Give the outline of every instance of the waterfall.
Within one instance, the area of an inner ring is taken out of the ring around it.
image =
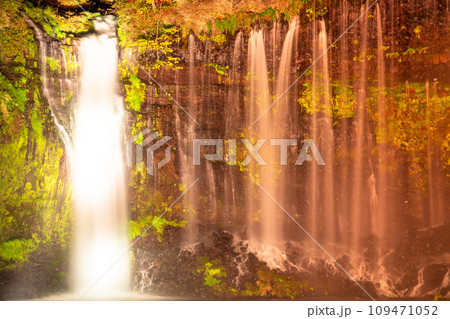
[[[115,21],[110,17],[95,20],[95,34],[82,40],[81,49],[81,83],[78,107],[75,112],[74,151],[72,162],[72,173],[74,193],[75,219],[74,289],[85,296],[102,297],[129,290],[129,263],[127,255],[122,256],[128,245],[126,227],[127,223],[126,190],[124,178],[124,162],[122,128],[123,124],[123,107],[117,94],[118,77],[117,73],[118,57],[116,40],[110,36],[115,33]]]
[[[350,101],[349,97],[349,93],[351,89],[349,81],[349,63],[348,48],[349,38],[347,30],[349,24],[350,6],[348,0],[341,0],[340,7],[340,25],[339,32],[342,36],[340,43],[339,59],[341,66],[340,86],[341,98],[340,102],[344,105],[349,105]],[[350,207],[350,199],[348,195],[351,191],[350,178],[351,171],[350,166],[350,154],[341,157],[340,161],[341,167],[339,177],[337,181],[337,192],[336,197],[340,197],[336,209],[339,214],[339,224],[342,229],[345,225],[346,230],[350,224],[350,219],[349,215]],[[340,135],[342,136],[341,142],[344,149],[350,150],[349,144],[351,140],[351,136],[349,133],[350,119],[344,117],[341,121]],[[341,240],[344,241],[348,235],[341,234]]]
[[[292,17],[290,23],[280,20],[271,22],[262,15],[251,32],[235,30],[234,49],[230,33],[210,39],[203,34],[186,36],[176,25],[166,29],[173,51],[167,50],[167,63],[159,70],[151,68],[156,57],[151,46],[135,58],[151,69],[161,86],[173,95],[200,124],[196,124],[164,94],[148,94],[135,124],[153,123],[161,132],[177,138],[172,153],[174,161],[159,177],[128,186],[133,194],[140,194],[144,184],[156,188],[157,193],[129,198],[136,211],[136,225],[151,219],[154,206],[161,202],[172,204],[155,234],[134,246],[136,288],[143,293],[167,293],[184,296],[242,297],[264,280],[283,278],[285,283],[267,286],[252,297],[275,297],[279,289],[293,287],[294,281],[306,279],[309,286],[299,286],[297,298],[319,296],[326,291],[332,297],[341,297],[338,285],[342,283],[342,296],[348,296],[357,290],[340,270],[336,261],[365,287],[381,296],[424,295],[448,264],[448,248],[444,244],[448,184],[445,180],[445,104],[446,100],[445,51],[436,45],[428,53],[419,48],[406,51],[405,33],[411,33],[410,44],[427,45],[442,35],[442,17],[433,25],[432,17],[445,9],[445,1],[427,0],[420,4],[386,0],[365,11],[373,1],[340,0],[332,3],[323,18]],[[84,298],[103,297],[130,289],[130,266],[127,260],[127,203],[122,151],[124,114],[117,73],[117,44],[104,31],[115,33],[115,21],[97,18],[95,29],[82,38],[74,37],[68,42],[52,40],[31,21],[39,41],[42,92],[49,104],[49,111],[38,113],[44,120],[44,137],[53,143],[53,134],[46,118],[50,110],[70,160],[75,204],[72,269],[73,291]],[[213,147],[202,148],[201,166],[193,166],[193,141],[200,138],[224,138],[224,160],[207,161],[203,155],[212,152]],[[318,165],[315,152],[307,151],[313,160],[296,166],[293,160],[302,148],[302,138],[313,140],[326,164]],[[42,111],[48,105],[30,101],[23,113],[29,135],[27,158],[34,146],[34,120],[27,111],[31,106]],[[202,279],[220,267],[226,269],[228,277],[218,276],[210,288]],[[246,140],[262,146],[258,151],[266,163],[257,162]],[[199,177],[201,189],[184,192]],[[286,146],[270,140],[277,139],[292,139]],[[127,86],[129,96],[140,92]],[[280,160],[287,150],[288,163]],[[150,77],[138,83],[147,86]],[[152,248],[147,245],[162,240]]]
[[[282,216],[271,198],[265,194],[253,184],[252,178],[259,178],[262,186],[274,195],[276,187],[276,174],[271,166],[275,164],[277,158],[274,152],[262,149],[260,153],[263,157],[268,166],[262,165],[257,166],[252,163],[249,167],[250,176],[248,178],[247,194],[248,234],[250,241],[255,241],[264,245],[267,244],[273,245],[279,242],[283,238],[282,233]],[[264,31],[261,29],[251,31],[248,43],[248,64],[249,84],[250,90],[248,98],[247,115],[247,123],[254,129],[257,134],[257,138],[262,138],[267,139],[272,132],[271,128],[274,124],[272,110],[262,116],[261,115],[270,105],[270,96],[268,76],[264,39]],[[258,193],[258,200],[255,199],[254,188]],[[258,121],[252,127],[251,124],[260,116]]]
[[[289,120],[289,115],[292,110],[290,109],[289,104],[290,100],[289,96],[290,96],[289,92],[283,95],[283,94],[289,87],[292,83],[292,79],[291,75],[292,71],[293,49],[296,32],[298,28],[298,17],[293,17],[289,25],[289,30],[284,41],[277,78],[276,91],[276,98],[281,97],[274,108],[279,110],[277,116],[279,126],[286,127]],[[281,132],[280,137],[282,138],[286,138],[286,132]]]
[[[332,117],[329,66],[327,50],[328,49],[326,28],[324,20],[319,22],[319,32],[317,32],[316,22],[313,26],[313,61],[319,60],[313,65],[312,72],[312,98],[313,112],[311,122],[311,136],[320,149],[324,150],[323,156],[325,163],[325,167],[321,170],[312,163],[311,168],[310,182],[311,184],[310,204],[308,214],[310,218],[311,231],[313,235],[323,239],[326,243],[335,243],[338,231],[338,220],[334,205],[334,138]],[[327,230],[324,235],[323,229]]]
[[[367,211],[364,207],[363,185],[366,185],[363,181],[363,173],[364,169],[363,158],[363,154],[366,130],[366,90],[367,54],[367,36],[368,12],[362,16],[360,24],[361,46],[362,63],[360,61],[360,77],[356,100],[355,117],[355,131],[356,138],[352,147],[354,151],[352,186],[352,193],[351,214],[350,219],[352,222],[352,230],[349,245],[352,249],[354,255],[359,257],[361,246],[361,239],[363,235],[363,230],[367,228],[365,224],[367,220]],[[361,8],[361,14],[363,14],[367,4]]]
[[[240,109],[239,105],[240,101],[240,75],[239,68],[241,67],[243,43],[243,33],[239,32],[236,37],[233,52],[232,64],[230,74],[230,79],[231,83],[227,98],[229,115],[226,117],[225,132],[227,137],[230,137],[237,132],[240,114]],[[236,195],[236,184],[237,182],[233,173],[235,164],[228,159],[229,164],[226,170],[224,178],[224,211],[225,215],[224,222],[234,225],[239,225],[237,218],[238,217],[237,210],[238,205]],[[229,151],[232,145],[228,144]]]
[[[62,52],[58,43],[56,43],[30,19],[28,17],[24,16],[27,22],[33,29],[39,44],[40,60],[40,68],[43,91],[43,95],[46,97],[53,120],[59,135],[63,142],[67,153],[70,159],[72,150],[72,140],[69,134],[72,122],[63,120],[61,115],[58,111],[59,101],[63,101],[64,97],[62,89],[58,92],[54,92],[57,90],[50,84],[56,80],[49,72],[47,59],[58,59],[57,52]],[[67,67],[65,63],[64,68],[65,74],[67,79]],[[66,57],[63,52],[62,56]],[[57,93],[60,93],[59,98]]]
[[[349,72],[348,67],[349,62],[348,55],[348,40],[349,36],[347,30],[349,24],[350,6],[349,2],[346,0],[341,0],[340,11],[340,34],[342,34],[342,37],[340,41],[340,58],[342,65],[342,79],[343,85],[347,85],[348,73]]]
[[[127,232],[127,224],[126,193],[124,175],[122,121],[124,112],[121,98],[117,95],[118,78],[117,74],[118,56],[115,39],[110,37],[115,33],[115,22],[111,16],[95,20],[95,34],[80,40],[74,40],[67,58],[60,44],[50,38],[30,19],[25,18],[35,32],[39,45],[41,61],[41,75],[44,95],[47,100],[57,130],[64,144],[71,167],[74,198],[74,219],[75,229],[74,252],[72,258],[72,290],[83,297],[101,298],[129,291],[129,266],[127,256],[122,256],[128,247]],[[47,61],[62,61],[60,74],[55,76],[55,70],[49,70]],[[79,95],[79,99],[69,104],[68,98],[72,95]],[[81,77],[77,71],[79,56],[80,55]],[[73,110],[65,111],[70,106]]]
[[[430,119],[431,121],[430,112],[430,86],[428,80],[425,87],[426,93],[426,107],[427,129],[427,154],[428,176],[428,182],[429,212],[429,222],[430,226],[436,226],[440,224],[443,216],[439,216],[438,211],[436,207],[437,198],[436,193],[438,193],[434,188],[435,182],[433,179],[433,163],[431,145],[432,141],[430,131]]]
[[[320,229],[319,222],[318,213],[318,167],[315,165],[311,165],[311,170],[308,178],[310,186],[308,196],[310,200],[307,213],[309,220],[310,229],[312,236],[317,237]],[[311,91],[311,99],[312,109],[311,124],[310,135],[313,140],[317,141],[317,115],[318,101],[316,96],[317,90],[317,63],[313,63],[312,68]],[[312,25],[312,62],[317,60],[318,53],[316,37],[317,31],[317,23],[314,21]]]
[[[396,28],[395,17],[397,5],[396,5],[394,0],[389,0],[389,7],[388,11],[390,12],[390,17],[389,21],[390,27],[390,38],[391,38],[390,42],[391,50],[395,51],[396,50],[395,45],[395,30]],[[390,59],[389,68],[390,77],[389,82],[390,87],[394,87],[394,75],[396,64],[396,59]]]
[[[434,193],[432,189],[433,187],[432,165],[431,150],[430,125],[430,95],[429,82],[427,81],[425,86],[426,94],[426,107],[427,129],[427,154],[428,176],[428,183],[429,217],[429,223],[431,227],[437,224],[435,218],[434,214],[435,210],[434,205],[435,202]]]
[[[324,20],[320,21],[319,44],[319,55],[323,55],[321,59],[322,69],[322,74],[324,102],[323,126],[321,134],[323,143],[322,149],[324,150],[323,156],[326,164],[325,167],[323,179],[323,190],[324,194],[323,199],[323,221],[324,227],[328,230],[325,238],[326,242],[335,243],[339,232],[338,221],[337,215],[335,211],[334,176],[334,139],[333,124],[331,104],[331,93],[328,54],[326,51],[328,49],[326,25]]]
[[[239,122],[240,110],[239,104],[240,100],[240,94],[239,90],[240,84],[240,74],[239,70],[242,65],[242,52],[244,41],[242,32],[239,32],[236,37],[233,53],[232,62],[230,73],[230,89],[228,93],[227,100],[229,106],[227,109],[229,113],[225,120],[225,128],[227,135],[234,133],[237,128],[237,123]]]
[[[192,108],[196,107],[195,100],[195,39],[194,35],[190,32],[188,39],[189,61],[189,96],[191,105],[191,109]]]
[[[430,125],[433,121],[432,113],[433,109],[433,103],[430,90],[430,84],[427,80],[425,87],[426,95],[426,108],[427,130],[427,147],[426,152],[427,156],[428,176],[429,217],[429,225],[433,227],[441,225],[446,218],[446,213],[448,209],[445,206],[443,198],[441,186],[444,182],[442,176],[437,168],[436,158],[433,147],[433,141],[432,132],[430,129]]]
[[[274,94],[275,99],[279,99],[274,106],[274,121],[272,133],[278,138],[287,138],[291,136],[289,128],[290,120],[295,112],[296,107],[294,99],[292,96],[294,92],[292,90],[285,93],[294,80],[292,75],[294,52],[294,45],[296,38],[299,22],[298,17],[293,17],[290,22],[288,31],[285,37],[282,49],[280,63],[278,69],[277,79]],[[278,176],[274,176],[278,183],[273,185],[276,189],[273,193],[279,202],[286,208],[287,198],[290,198],[289,192],[290,178],[291,174],[288,160],[286,163],[273,163],[278,167],[271,170],[279,170]],[[279,227],[278,238],[274,239],[279,242],[284,239],[281,233],[283,232],[282,225],[273,225],[272,228]],[[279,152],[281,153],[285,146],[279,146]],[[289,153],[289,149],[287,149],[287,157]],[[282,219],[280,218],[278,224]],[[282,213],[279,209],[278,212]]]
[[[389,223],[388,217],[387,196],[386,182],[387,176],[386,167],[387,163],[386,156],[386,128],[385,101],[385,65],[383,43],[383,39],[382,22],[379,4],[377,2],[376,9],[377,31],[377,52],[378,74],[378,95],[377,100],[378,122],[378,151],[379,155],[378,168],[378,179],[377,183],[378,195],[378,208],[376,222],[373,226],[376,230],[376,234],[380,237],[385,237],[386,233],[386,229]]]
[[[376,189],[376,184],[375,175],[372,173],[369,177],[367,182],[368,186],[369,194],[369,200],[370,206],[369,204],[370,216],[370,223],[373,225],[377,225],[378,221],[377,215],[379,211],[379,200]]]
[[[272,75],[274,79],[275,79],[277,75],[277,71],[278,53],[279,52],[278,48],[280,40],[280,36],[281,32],[280,24],[278,21],[274,21],[271,33],[271,38],[272,64]],[[274,80],[273,85],[273,89],[275,92],[277,83]]]
[[[182,153],[180,162],[181,166],[180,170],[182,183],[184,187],[188,187],[196,180],[196,166],[193,166],[193,158],[189,150],[192,149],[191,144],[195,137],[195,124],[190,118],[184,117],[182,120],[178,114],[177,117],[177,129],[178,139]],[[197,106],[195,88],[195,36],[191,33],[188,39],[189,67],[189,78],[188,82],[189,102],[189,111],[191,115],[195,117],[197,113]],[[184,196],[184,200],[188,207],[187,213],[190,215],[185,217],[190,221],[185,237],[187,243],[192,243],[196,241],[198,236],[198,226],[197,197],[198,195],[191,191]]]
[[[270,106],[270,96],[268,76],[268,71],[266,61],[265,46],[263,34],[264,33],[262,29],[258,30],[252,30],[248,42],[248,73],[250,78],[249,81],[250,90],[249,99],[248,124],[252,124],[265,109]],[[261,120],[270,116],[269,114],[265,114],[269,116],[261,116]],[[259,127],[263,127],[263,125],[259,125]]]
[[[207,161],[209,162],[206,162],[206,172],[205,177],[207,178],[208,192],[208,199],[209,203],[208,207],[209,213],[208,211],[207,217],[213,225],[219,222],[218,218],[217,209],[216,187],[215,180],[215,173],[211,162]]]
[[[268,105],[269,99],[268,90],[269,90],[267,74],[267,70],[264,43],[262,30],[252,30],[248,42],[247,73],[249,77],[249,84],[248,103],[246,107],[246,123],[250,128],[258,113],[258,103],[264,105]],[[247,237],[249,241],[253,241],[257,239],[256,221],[259,212],[257,202],[255,198],[254,189],[255,186],[250,175],[255,174],[255,167],[253,165],[249,167],[250,176],[246,180],[246,189],[245,196],[247,216]],[[262,99],[262,102],[257,99]]]
[[[199,174],[201,177],[201,184],[207,186],[207,193],[201,195],[204,195],[208,205],[203,206],[201,211],[199,211],[200,215],[212,225],[221,224],[221,215],[218,214],[217,209],[217,201],[218,201],[216,189],[216,176],[217,172],[212,167],[211,162],[205,162],[206,166],[206,174]],[[204,120],[202,129],[210,131],[212,130],[212,124],[217,129],[217,124],[212,118],[216,112],[217,104],[212,103],[213,97],[216,94],[212,85],[213,73],[212,69],[207,67],[208,68],[203,68],[203,74],[201,88],[202,95],[201,100],[200,116]],[[212,41],[208,40],[205,47],[205,59],[206,65],[211,65],[212,61],[213,47]],[[199,223],[202,225],[205,223]]]

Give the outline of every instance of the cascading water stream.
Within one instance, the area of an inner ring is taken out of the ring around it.
[[[266,61],[263,36],[262,30],[252,30],[248,42],[247,74],[249,75],[249,88],[248,103],[246,117],[246,125],[251,126],[257,115],[258,111],[258,104],[268,105],[269,98],[268,95],[268,85]],[[255,199],[253,182],[250,175],[246,181],[246,195],[245,197],[247,214],[247,238],[251,241],[256,241],[257,233],[255,220],[258,213],[259,208]],[[263,94],[262,98],[262,102],[257,100],[259,93]],[[250,169],[254,172],[255,168],[251,165]]]
[[[290,22],[288,31],[285,38],[281,55],[280,64],[278,69],[276,91],[275,98],[280,98],[275,107],[277,115],[276,113],[278,125],[282,126],[282,131],[284,127],[284,131],[280,132],[280,137],[286,137],[286,129],[289,119],[289,115],[292,110],[289,106],[291,93],[287,92],[283,94],[289,87],[292,83],[292,79],[291,75],[292,71],[294,41],[298,27],[298,17],[293,17]]]
[[[376,9],[377,31],[377,51],[378,73],[378,95],[377,100],[378,124],[378,150],[379,154],[377,187],[378,191],[378,209],[374,218],[376,223],[372,226],[378,237],[385,237],[388,221],[387,193],[387,176],[386,167],[387,163],[386,158],[386,138],[387,134],[386,129],[385,98],[385,67],[383,41],[383,37],[382,22],[379,4],[377,2]]]
[[[69,49],[69,55],[61,48],[59,43],[51,39],[32,21],[25,17],[30,26],[34,28],[39,44],[41,59],[41,73],[44,95],[48,102],[53,119],[59,134],[64,143],[71,167],[74,199],[74,238],[72,260],[72,290],[79,298],[106,298],[128,292],[130,276],[128,256],[122,256],[128,247],[127,230],[126,188],[125,190],[122,126],[124,112],[121,98],[117,93],[118,79],[117,75],[118,55],[115,38],[115,21],[111,16],[95,20],[95,34],[77,41]],[[47,61],[61,61],[62,74],[58,78],[48,70]],[[70,104],[74,110],[63,110],[73,94],[79,98]],[[78,71],[79,65],[82,69],[80,77]],[[78,66],[79,55],[82,55]]]
[[[261,192],[257,201],[255,197],[254,189],[256,185],[252,186],[253,182],[252,178],[259,178],[263,187],[273,193],[276,188],[276,176],[270,165],[275,164],[276,158],[274,152],[266,151],[262,149],[261,154],[266,162],[269,166],[251,164],[249,170],[251,175],[248,181],[249,185],[247,189],[247,209],[249,218],[248,223],[249,232],[248,236],[250,241],[268,245],[273,245],[279,243],[282,238],[282,229],[281,216],[274,203],[271,198]],[[250,130],[250,134],[257,133],[257,138],[264,139],[270,138],[272,132],[271,128],[274,124],[272,111],[269,111],[260,117],[260,116],[270,105],[270,96],[268,75],[264,39],[264,30],[260,29],[251,31],[248,43],[248,68],[250,92],[248,97],[247,120]],[[253,126],[252,124],[258,119],[258,120]]]
[[[309,174],[309,184],[311,185],[309,195],[310,201],[307,212],[312,236],[317,237],[319,230],[319,220],[317,212],[318,208],[318,168],[316,165],[312,165]],[[312,64],[311,94],[312,113],[311,120],[311,125],[310,134],[311,138],[317,141],[318,128],[317,113],[318,104],[317,93],[317,63]],[[312,37],[311,35],[312,43],[312,62],[317,60],[318,53],[316,37],[317,29],[317,24],[314,20],[312,27]]]
[[[351,182],[352,188],[351,210],[350,219],[352,224],[349,245],[355,258],[361,254],[361,239],[363,235],[363,230],[366,229],[364,222],[367,220],[364,207],[363,184],[363,172],[364,168],[363,163],[363,153],[366,130],[366,95],[367,47],[367,34],[368,14],[366,13],[361,17],[360,27],[362,40],[361,41],[361,49],[362,61],[360,64],[360,74],[359,85],[356,98],[355,121],[355,133],[356,137],[352,147],[355,153],[353,163],[353,177]],[[361,9],[362,14],[365,10],[364,5]]]
[[[289,24],[289,29],[285,37],[282,49],[280,63],[278,68],[277,79],[274,92],[274,96],[277,101],[273,108],[274,110],[273,121],[274,121],[272,133],[274,138],[279,138],[284,139],[288,138],[293,134],[290,130],[290,119],[294,117],[296,107],[294,99],[292,95],[293,90],[288,90],[293,80],[292,72],[294,59],[294,48],[299,26],[299,18],[293,16]],[[276,180],[276,189],[274,193],[277,199],[281,202],[283,206],[286,206],[291,181],[290,180],[289,162],[288,158],[290,149],[289,145],[281,146],[277,149],[280,153],[285,152],[282,157],[280,155],[279,171],[278,176],[275,176]],[[283,235],[279,234],[278,243],[285,239]],[[281,232],[283,232],[282,225],[274,225],[272,228],[279,227]],[[280,161],[283,156],[283,163]],[[281,217],[278,222],[281,223]]]
[[[289,115],[292,110],[290,106],[290,94],[283,94],[291,84],[291,78],[295,37],[298,27],[298,18],[294,17],[291,21],[283,45],[280,62],[278,70],[275,65],[277,61],[276,56],[280,26],[275,22],[272,31],[272,46],[273,72],[277,71],[277,80],[274,86],[275,98],[281,97],[274,108],[266,111],[270,106],[270,97],[268,73],[264,41],[264,29],[254,30],[250,33],[248,45],[248,70],[250,91],[248,97],[247,120],[252,138],[266,139],[265,143],[269,145],[268,138],[287,138],[289,134]],[[284,246],[285,240],[283,225],[283,214],[271,198],[255,185],[249,185],[247,189],[248,232],[249,244],[251,249],[258,252],[258,255],[274,267],[282,267],[283,254],[281,250]],[[260,153],[264,159],[264,163],[250,165],[250,177],[248,183],[252,184],[252,178],[257,180],[269,194],[273,194],[281,200],[286,194],[289,173],[285,170],[278,171],[272,168],[279,165],[280,157],[275,150],[267,148],[262,147]],[[288,165],[283,161],[282,165]]]
[[[347,0],[341,0],[340,9],[340,27],[339,32],[343,35],[340,42],[339,60],[341,64],[340,87],[342,94],[342,104],[347,106],[351,104],[350,98],[351,93],[351,89],[349,81],[349,68],[348,43],[349,37],[346,31],[348,27],[350,5]],[[342,164],[337,189],[339,189],[339,199],[336,209],[339,214],[339,223],[342,227],[351,225],[349,223],[350,199],[348,195],[351,189],[350,180],[350,161],[348,157],[343,160],[341,159]],[[351,135],[349,134],[350,118],[343,118],[342,121],[340,133],[343,137],[342,141],[343,145],[346,149],[350,149],[349,144],[351,140]],[[347,238],[345,234],[342,234],[340,242],[345,243]]]
[[[75,247],[73,271],[74,275],[74,289],[76,293],[82,293],[84,297],[102,297],[129,291],[129,268],[127,255],[121,256],[128,247],[126,226],[127,222],[126,191],[124,177],[123,131],[123,109],[120,98],[117,94],[118,77],[117,72],[118,58],[116,40],[110,37],[115,31],[115,21],[109,17],[102,19],[95,21],[95,34],[83,39],[81,47],[81,83],[79,103],[75,113],[74,148],[72,163],[75,215]]]
[[[338,220],[334,205],[334,139],[330,93],[330,86],[327,38],[326,28],[324,20],[313,24],[313,61],[320,60],[312,66],[312,100],[313,112],[311,122],[311,137],[323,152],[325,167],[319,171],[319,169],[314,163],[311,167],[310,179],[311,183],[311,193],[310,198],[311,202],[308,212],[310,219],[312,236],[323,239],[326,243],[335,244],[338,231]],[[317,31],[316,23],[319,27],[319,33]],[[323,229],[328,230],[323,233]],[[323,200],[319,199],[323,196]]]
[[[227,137],[231,137],[237,131],[237,127],[236,123],[239,123],[240,111],[239,102],[240,104],[240,74],[238,68],[240,68],[243,54],[242,54],[244,42],[243,37],[243,33],[239,32],[236,37],[233,53],[231,72],[230,76],[231,82],[231,87],[227,98],[229,107],[230,114],[226,117],[225,132]],[[229,158],[227,159],[229,164],[225,173],[224,180],[224,199],[225,207],[224,211],[225,215],[225,221],[235,225],[238,224],[237,219],[237,207],[238,209],[237,197],[236,180],[234,174],[233,175],[236,154],[232,154],[233,159]],[[234,142],[229,142],[228,149],[235,149],[235,145],[230,145],[230,143],[236,143]]]
[[[57,114],[58,113],[56,109],[57,105],[56,101],[56,94],[53,94],[53,89],[50,84],[50,77],[48,73],[47,64],[48,58],[53,59],[55,58],[55,52],[52,41],[32,20],[25,16],[24,17],[28,24],[34,29],[39,45],[40,57],[41,67],[40,65],[43,90],[43,94],[47,99],[52,117],[59,135],[64,143],[65,149],[70,159],[72,151],[72,140],[69,133],[69,129],[65,127]]]
[[[323,153],[325,163],[323,181],[323,218],[322,220],[324,227],[327,231],[324,237],[327,243],[335,244],[339,231],[338,219],[335,210],[334,175],[334,138],[331,100],[330,73],[329,71],[327,35],[325,22],[323,19],[320,23],[320,30],[318,40],[319,55],[323,55],[320,62],[321,70],[321,76],[323,91],[323,100],[324,112],[322,120],[323,124],[321,135]]]
[[[281,29],[280,24],[278,21],[274,21],[273,26],[271,32],[271,41],[272,65],[272,72],[273,78],[277,78],[277,64],[278,60],[279,48]],[[273,85],[273,91],[275,91],[277,86],[277,84],[274,80]]]
[[[195,134],[195,124],[190,118],[183,118],[182,121],[178,114],[177,118],[178,138],[182,152],[181,159],[181,175],[182,183],[186,188],[195,181],[196,176],[196,166],[192,166],[193,160],[191,153],[187,150],[192,149],[190,144],[194,140]],[[189,78],[188,82],[189,102],[189,113],[196,118],[197,108],[195,86],[195,36],[191,33],[188,39],[189,61]],[[197,194],[190,192],[186,194],[184,199],[189,208],[188,211],[189,216],[185,216],[190,222],[189,226],[185,235],[186,242],[189,244],[195,242],[198,236],[198,225],[197,204]]]
[[[427,144],[428,178],[428,188],[429,206],[430,216],[429,218],[431,226],[436,225],[436,222],[434,214],[435,210],[434,204],[435,202],[434,193],[432,190],[433,183],[432,164],[431,150],[430,127],[430,93],[429,82],[427,81],[425,85],[426,95],[426,107],[427,129]]]
[[[81,298],[105,298],[128,292],[130,278],[128,255],[123,255],[128,247],[126,194],[124,170],[123,139],[122,135],[124,110],[121,97],[117,94],[118,84],[117,68],[118,56],[115,34],[115,21],[111,16],[95,20],[95,33],[74,43],[70,48],[68,57],[58,43],[49,38],[34,22],[26,18],[35,31],[40,46],[43,92],[48,102],[51,113],[59,134],[64,143],[71,167],[74,199],[74,238],[72,260],[72,292]],[[47,59],[61,61],[63,73],[58,79],[48,71]],[[79,98],[71,103],[73,110],[67,111],[63,110],[72,94]],[[81,76],[77,68],[81,67]]]

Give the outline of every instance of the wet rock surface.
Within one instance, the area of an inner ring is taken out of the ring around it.
[[[449,271],[449,258],[450,250],[447,244],[450,240],[450,235],[448,231],[450,224],[447,223],[437,227],[410,231],[404,235],[398,243],[385,258],[385,263],[386,275],[391,278],[397,292],[407,295],[427,295],[431,296],[439,293],[445,296],[450,289],[450,282],[444,280]]]
[[[286,250],[286,257],[278,268],[271,268],[268,262],[257,256],[262,252],[252,251],[247,242],[240,240],[229,232],[219,231],[203,236],[205,241],[186,247],[166,248],[162,247],[151,253],[144,250],[136,250],[136,257],[139,263],[135,279],[135,288],[139,293],[181,297],[186,298],[225,299],[231,298],[238,299],[256,298],[299,299],[303,297],[338,296],[352,300],[357,299],[365,300],[369,298],[366,292],[375,298],[384,298],[395,293],[399,297],[408,297],[420,296],[431,299],[438,295],[447,296],[450,290],[450,263],[445,262],[445,258],[440,262],[432,262],[433,259],[424,259],[419,263],[408,263],[404,261],[413,257],[416,246],[412,245],[407,249],[400,242],[386,258],[385,269],[380,268],[354,277],[358,285],[339,267],[332,261],[323,257],[311,257],[311,252],[305,247],[288,244]],[[438,245],[443,238],[446,225],[404,235],[404,240],[413,242],[410,236],[417,237],[417,244],[431,253],[434,249],[424,239],[430,240]],[[349,273],[355,274],[356,269],[367,269],[366,264],[352,264],[350,256],[344,254],[335,260]],[[205,262],[212,274],[219,268],[227,275],[219,276],[212,275],[217,281],[207,282],[208,274],[205,270]]]
[[[136,257],[139,261],[139,270],[135,278],[135,289],[141,293],[158,294],[190,298],[257,298],[300,299],[305,296],[328,295],[338,295],[366,299],[365,293],[346,276],[330,263],[319,258],[313,260],[305,256],[299,257],[303,252],[295,251],[289,256],[284,265],[277,269],[271,269],[265,261],[260,259],[254,252],[250,251],[247,243],[237,239],[231,234],[227,232],[216,232],[207,237],[204,242],[183,248],[172,248],[149,254],[142,250],[136,251]],[[213,272],[217,269],[222,269],[226,275],[216,277],[219,282],[209,285],[205,279],[209,275],[202,270],[205,259]],[[376,289],[369,281],[361,284],[376,297]]]

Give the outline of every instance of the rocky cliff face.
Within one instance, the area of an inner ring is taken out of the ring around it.
[[[322,20],[326,30],[327,52],[333,137],[332,147],[336,151],[332,165],[334,168],[335,242],[325,242],[327,228],[317,238],[375,296],[414,297],[449,296],[448,248],[446,238],[449,190],[448,174],[448,105],[449,79],[448,25],[449,9],[445,1],[384,0],[368,10],[364,24],[360,14],[373,3],[364,1],[326,1],[314,9],[310,1],[119,1],[85,8],[93,13],[84,14],[64,1],[48,3],[44,1],[32,7],[16,2],[14,17],[25,23],[15,10],[21,10],[36,25],[34,36],[44,43],[25,67],[37,73],[45,68],[48,82],[45,89],[28,90],[23,116],[14,117],[13,124],[22,121],[34,130],[31,103],[42,101],[42,112],[37,117],[45,120],[49,132],[46,138],[55,142],[59,124],[71,135],[73,105],[78,101],[79,38],[92,31],[89,20],[99,14],[114,13],[119,18],[120,87],[128,111],[127,139],[147,128],[171,137],[171,161],[151,176],[133,167],[129,169],[130,236],[134,239],[160,215],[186,187],[184,157],[191,161],[191,138],[240,139],[252,135],[247,119],[250,78],[248,44],[251,30],[263,30],[271,102],[275,100],[284,40],[292,17],[299,16],[299,25],[293,46],[290,80],[300,78],[288,91],[290,109],[285,137],[298,139],[300,147],[291,150],[289,163],[292,164],[300,151],[302,141],[311,137],[315,112],[312,82],[318,83],[315,92],[324,100],[324,73],[309,67],[317,56],[313,53]],[[150,233],[135,245],[135,290],[166,295],[209,298],[301,298],[303,296],[345,295],[358,298],[366,297],[332,262],[315,249],[305,234],[291,220],[279,218],[287,242],[277,258],[264,254],[264,249],[248,242],[248,212],[246,191],[250,177],[242,163],[246,152],[238,150],[238,165],[231,166],[224,161],[205,163],[196,171],[200,182],[195,186],[195,206],[187,199],[176,203]],[[392,216],[382,239],[374,230],[362,231],[358,241],[365,248],[360,258],[355,260],[349,247],[354,231],[348,219],[356,191],[352,181],[359,178],[362,185],[361,206],[365,211],[372,211],[381,190],[386,193],[386,215]],[[311,190],[311,164],[293,167],[288,176],[285,198],[278,201],[297,220],[308,227],[313,193],[323,194],[327,186],[319,183],[317,190]],[[364,100],[365,110],[361,173],[355,174],[356,145],[358,140],[358,101]],[[384,98],[388,134],[381,136],[378,130],[380,91]],[[385,150],[386,187],[377,186],[381,144]],[[2,64],[0,70],[17,89],[20,81],[11,78],[15,63]],[[192,227],[194,219],[198,233],[195,243],[185,247],[186,232]],[[380,89],[380,55],[383,52],[385,85]],[[25,148],[27,155],[40,144],[29,138]],[[25,286],[24,298],[41,296]],[[64,175],[64,160],[51,172]],[[380,14],[382,48],[380,50],[377,15]],[[155,161],[164,159],[163,149],[155,154]],[[11,23],[0,31],[20,28]],[[5,243],[18,236],[11,234],[4,238]],[[56,193],[67,187],[67,181],[57,188]],[[51,230],[66,221],[55,221]],[[184,110],[195,117],[196,125]],[[25,239],[33,238],[31,234],[21,235]],[[59,266],[62,256],[54,257]],[[52,7],[44,11],[44,2]],[[265,195],[260,190],[255,199]],[[6,108],[11,115],[13,105]]]

